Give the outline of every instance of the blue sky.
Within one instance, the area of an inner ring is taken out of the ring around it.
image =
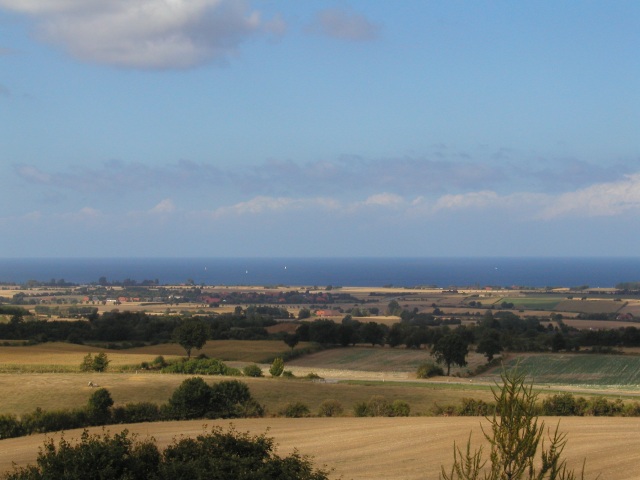
[[[0,0],[0,257],[219,256],[637,256],[640,227],[640,6],[638,2],[328,1],[123,0]]]

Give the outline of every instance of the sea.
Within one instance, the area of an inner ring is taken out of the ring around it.
[[[22,284],[30,280],[48,282],[52,280],[83,284],[95,283],[103,277],[109,282],[152,280],[164,285],[192,282],[198,285],[299,286],[392,286],[401,287],[430,286],[443,288],[476,286],[525,287],[572,287],[609,288],[623,282],[640,282],[640,257],[587,258],[573,257],[537,257],[365,258],[361,257],[337,258],[235,258],[0,258],[0,282]]]

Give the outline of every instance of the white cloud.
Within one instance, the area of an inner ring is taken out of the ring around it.
[[[187,68],[215,61],[224,61],[237,54],[239,45],[248,38],[259,33],[281,33],[286,26],[280,17],[268,22],[263,21],[258,11],[250,9],[245,1],[239,0],[14,0],[0,0],[0,6],[35,17],[39,36],[46,41],[61,45],[74,56],[83,60],[123,67],[147,69]]]
[[[376,39],[379,35],[380,27],[370,22],[367,18],[360,14],[340,9],[327,9],[317,12],[312,22],[307,29],[310,32],[327,36],[343,40],[356,41],[367,41]]]
[[[385,192],[385,193],[378,194],[370,196],[361,204],[367,206],[378,206],[391,207],[400,206],[405,203],[404,199],[400,196],[395,194]]]
[[[176,209],[174,202],[168,198],[163,200],[153,207],[149,212],[153,214],[162,214],[173,213]]]
[[[546,219],[569,215],[592,216],[612,216],[621,214],[632,209],[640,209],[640,172],[632,175],[626,175],[623,180],[598,184],[572,192],[568,192],[557,196],[551,205],[545,208],[538,217]]]
[[[42,171],[34,166],[26,165],[21,165],[16,167],[16,171],[20,177],[28,181],[41,184],[47,184],[51,182],[51,175]]]
[[[244,215],[255,215],[272,212],[277,212],[303,209],[313,207],[325,209],[334,209],[339,208],[339,203],[333,199],[325,198],[299,198],[259,196],[251,199],[245,202],[240,202],[230,206],[219,207],[212,213],[213,217],[233,216]]]
[[[498,194],[492,191],[481,191],[477,192],[471,192],[463,194],[453,195],[445,195],[439,198],[435,203],[433,207],[435,211],[446,209],[458,209],[481,208],[485,208],[490,205],[496,203],[500,200]]]

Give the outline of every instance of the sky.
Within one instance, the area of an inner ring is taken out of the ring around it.
[[[395,1],[77,0],[0,0],[0,257],[316,257],[639,256],[640,211],[640,2],[631,1]]]

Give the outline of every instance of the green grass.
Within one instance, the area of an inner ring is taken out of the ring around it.
[[[524,356],[520,360],[514,359],[507,363],[508,368],[515,366],[518,361],[521,369],[537,384],[560,384],[572,386],[622,387],[637,388],[640,384],[640,357],[627,355],[566,354],[543,354],[537,355]]]

